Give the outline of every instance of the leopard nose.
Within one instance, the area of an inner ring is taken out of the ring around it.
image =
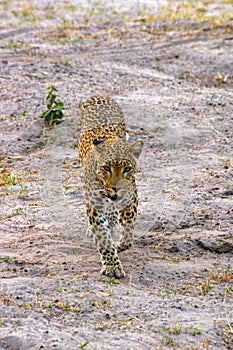
[[[111,199],[114,200],[116,200],[118,196],[117,195],[117,191],[116,187],[112,187],[112,190],[115,192],[113,193],[115,194],[111,195]]]
[[[111,196],[112,201],[113,200],[116,200],[118,197],[116,193],[115,195]]]

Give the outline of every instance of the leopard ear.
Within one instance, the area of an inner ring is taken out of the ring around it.
[[[94,143],[95,147],[98,152],[102,152],[104,148],[104,141],[103,139],[99,137],[99,138],[93,140],[93,145]]]
[[[134,144],[130,146],[132,154],[133,154],[134,158],[138,159],[141,153],[143,145],[143,141],[141,140],[137,140]]]

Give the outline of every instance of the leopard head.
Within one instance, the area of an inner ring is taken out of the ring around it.
[[[98,139],[94,141],[95,146],[95,150],[98,154],[97,155],[97,174],[98,178],[104,186],[105,191],[107,196],[112,200],[116,200],[124,197],[129,194],[133,190],[132,186],[135,181],[136,166],[136,162],[140,155],[142,148],[143,144],[143,140],[138,140],[132,145],[127,144],[124,140],[118,139],[108,139],[106,140]]]

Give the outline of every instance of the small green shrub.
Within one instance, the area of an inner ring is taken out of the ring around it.
[[[48,88],[48,93],[46,98],[47,104],[47,110],[43,112],[42,117],[49,126],[53,126],[60,123],[64,115],[63,111],[64,103],[60,101],[57,101],[57,94],[56,96],[57,89],[53,86],[55,85],[50,85]]]
[[[10,258],[9,256],[6,256],[2,258],[2,261],[6,263],[9,263],[11,259]]]

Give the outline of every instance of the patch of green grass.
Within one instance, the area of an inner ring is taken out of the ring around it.
[[[163,125],[158,125],[150,129],[151,132],[156,133],[165,131],[168,127],[169,126]]]
[[[173,346],[176,344],[175,341],[175,337],[181,334],[188,334],[194,336],[196,336],[202,334],[202,331],[194,325],[191,325],[187,327],[184,327],[179,324],[178,320],[176,320],[173,326],[165,326],[152,330],[156,333],[160,334],[161,336],[160,340],[163,345],[165,345],[169,346],[169,345]]]
[[[59,65],[64,65],[64,66],[72,68],[73,66],[69,60],[61,60],[60,62],[59,60]]]
[[[70,10],[68,11],[75,12],[77,10],[76,6],[73,4],[66,4],[62,7],[66,10]]]
[[[165,299],[165,298],[170,299],[175,295],[176,295],[176,292],[174,293],[170,291],[164,291],[166,290],[162,291],[164,290],[160,290],[157,292],[156,293],[157,296],[162,298]]]
[[[46,146],[48,142],[48,139],[44,139],[44,140],[39,141],[34,144],[34,147],[37,148],[42,148]]]
[[[16,7],[16,5],[12,11],[11,11],[14,17],[19,19],[21,23],[21,24],[28,23],[34,23],[39,21],[39,17],[36,15],[36,11],[37,7],[34,3],[34,5],[30,4],[30,2],[25,2],[25,4],[21,4],[23,5]]]
[[[209,5],[213,4],[215,0],[201,0],[197,1],[193,0],[186,0],[184,1],[180,1],[174,2],[166,6],[162,7],[158,14],[152,14],[145,10],[139,14],[139,17],[134,21],[139,22],[148,23],[152,23],[159,20],[164,20],[172,22],[177,22],[181,20],[191,20],[197,22],[209,22],[214,25],[227,25],[226,20],[227,21],[233,18],[231,11],[228,11],[220,9],[219,13],[211,15],[209,9]],[[232,0],[226,0],[225,3],[232,4]]]
[[[11,190],[8,186],[4,186],[4,190],[3,188],[4,191],[5,192],[0,194],[3,195],[7,196],[11,194],[12,194],[13,190],[12,192],[12,188]]]
[[[32,9],[26,8],[25,8],[21,10],[21,15],[24,17],[29,17],[34,16]]]
[[[18,208],[16,208],[15,211],[15,215],[23,215],[24,213],[24,208],[20,207]]]
[[[11,259],[10,258],[9,256],[6,256],[2,258],[2,262],[9,263]]]
[[[176,321],[172,329],[172,333],[176,335],[180,334],[182,331],[182,326],[177,322],[179,321]]]
[[[47,110],[42,113],[42,117],[49,126],[53,126],[60,123],[64,115],[63,111],[64,105],[64,103],[60,101],[57,101],[57,94],[56,96],[57,89],[53,86],[55,85],[50,85],[48,88],[48,93],[46,98],[47,102]]]
[[[3,10],[6,11],[8,10],[9,6],[9,0],[2,0],[0,4],[1,5]]]
[[[192,325],[188,327],[185,327],[183,331],[185,334],[189,334],[193,336],[196,336],[202,334],[202,333],[201,329],[198,328],[194,325]]]
[[[223,283],[227,284],[231,285],[233,280],[232,271],[232,266],[229,264],[224,268],[216,266],[208,272],[207,276],[205,278],[204,282],[202,283],[197,287],[203,295],[207,295],[212,288],[217,284]],[[226,295],[226,290],[229,290],[227,285],[226,286],[224,298],[228,295]]]
[[[201,294],[206,295],[208,294],[212,287],[211,280],[211,276],[207,276],[204,282],[198,287],[201,293]]]
[[[15,48],[22,48],[25,44],[26,43],[19,41],[15,41],[11,40],[9,41],[4,44],[4,48],[8,49]]]
[[[18,194],[18,198],[20,199],[24,199],[28,197],[28,187],[22,183],[19,183],[20,189]]]
[[[16,175],[12,172],[9,177],[10,183],[10,184],[15,185],[16,185],[17,181],[16,179]]]
[[[84,349],[89,343],[89,341],[86,341],[82,342],[79,346],[79,348]]]
[[[173,345],[174,343],[174,341],[171,336],[169,328],[165,327],[164,327],[160,329],[159,332],[161,335],[161,343],[164,345]]]
[[[56,196],[58,196],[62,194],[63,193],[62,189],[58,188],[56,189],[54,189],[52,193]]]
[[[119,284],[118,280],[114,277],[112,277],[108,279],[107,282],[107,283],[111,285],[115,285]]]
[[[17,180],[16,176],[14,172],[12,172],[8,174],[7,173],[2,175],[2,178],[5,186],[10,185],[15,185],[17,184]]]
[[[45,19],[49,19],[47,20],[51,19],[55,19],[56,18],[56,14],[51,12],[46,12],[44,15]]]
[[[232,297],[233,295],[233,286],[230,285],[226,287],[224,292],[224,296],[223,303],[226,303],[228,297]]]
[[[74,305],[74,306],[72,305],[68,302],[59,302],[61,303],[57,303],[54,305],[52,306],[58,308],[65,312],[67,312],[78,313],[78,314],[82,312],[82,309],[78,306],[80,305]]]

